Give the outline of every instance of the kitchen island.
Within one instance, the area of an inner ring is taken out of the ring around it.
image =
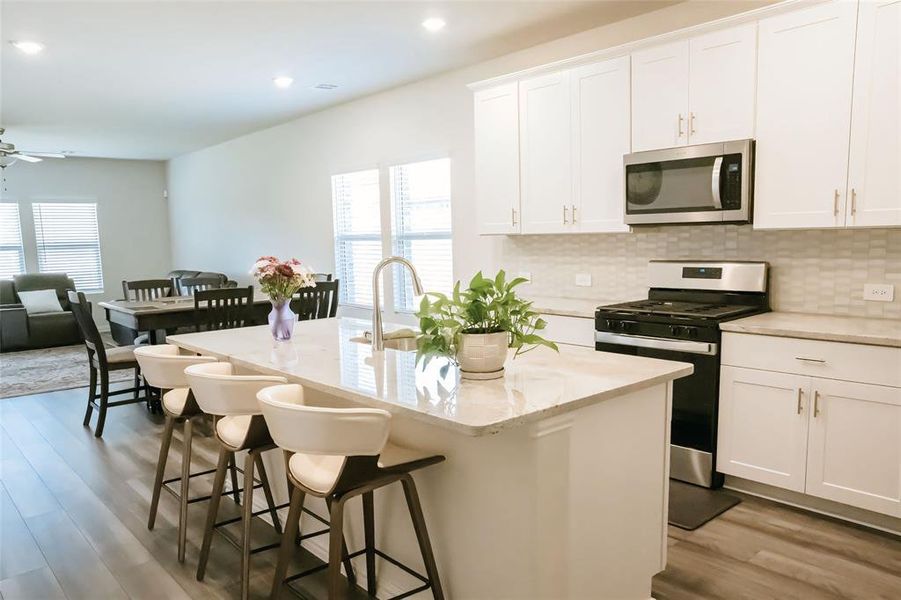
[[[506,377],[492,381],[467,381],[441,358],[424,367],[417,365],[415,352],[387,349],[380,353],[357,341],[371,325],[365,321],[343,318],[298,322],[291,342],[273,342],[267,326],[171,336],[167,340],[181,348],[231,361],[241,371],[277,374],[305,386],[307,403],[331,406],[372,406],[392,412],[392,437],[397,443],[446,455],[446,463],[415,473],[445,591],[449,598],[484,599],[513,598],[651,598],[651,578],[665,566],[671,396],[672,380],[692,374],[691,364],[596,352],[586,348],[562,347],[560,355],[542,347],[507,362]],[[403,562],[421,569],[419,554],[400,488],[376,492],[376,544]],[[414,586],[410,577],[389,564],[379,565],[379,596],[398,594]],[[348,542],[352,549],[362,546],[362,528],[359,504],[348,503]],[[271,481],[281,481],[282,457],[274,451],[267,461]],[[303,542],[315,555],[326,557],[323,537]],[[324,504],[309,507],[326,515]]]

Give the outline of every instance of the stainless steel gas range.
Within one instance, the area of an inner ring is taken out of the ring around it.
[[[715,471],[718,407],[721,333],[718,324],[732,319],[769,311],[768,264],[762,262],[673,261],[655,260],[649,263],[649,294],[647,299],[598,307],[595,319],[596,350],[693,363],[695,369],[693,375],[674,381],[671,441],[671,478],[712,488],[721,487],[723,476]]]

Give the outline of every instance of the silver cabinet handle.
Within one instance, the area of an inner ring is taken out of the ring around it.
[[[797,396],[797,413],[798,415],[802,414],[802,401],[803,389],[799,387],[798,389]]]
[[[511,217],[512,225],[516,225],[517,224],[516,217],[516,209],[511,207]]]
[[[856,213],[857,208],[856,205],[857,196],[856,189],[852,188],[851,193],[851,214],[853,217]]]
[[[684,135],[683,131],[683,127],[682,127],[684,119],[682,114],[680,112],[678,115],[678,137],[682,137]]]
[[[834,215],[838,215],[839,211],[839,190],[836,188],[834,191]]]
[[[576,205],[571,205],[571,220],[572,224],[576,224]]]
[[[825,364],[827,360],[821,359],[812,358],[804,357],[795,357],[796,360],[800,360],[801,361],[821,364]]]
[[[689,131],[692,135],[696,133],[694,124],[695,118],[695,114],[692,112],[690,112],[689,119]]]
[[[813,416],[816,417],[818,416],[820,411],[818,406],[819,398],[820,395],[818,390],[814,390],[814,407]]]
[[[568,223],[567,216],[567,206],[565,205],[563,205],[563,224],[567,224]]]

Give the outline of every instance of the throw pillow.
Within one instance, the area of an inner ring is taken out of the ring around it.
[[[38,314],[63,312],[55,290],[37,290],[33,291],[28,291],[18,292],[19,298],[29,316]]]

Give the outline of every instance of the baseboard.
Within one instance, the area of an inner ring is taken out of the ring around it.
[[[727,475],[725,479],[724,488],[777,502],[812,512],[896,535],[901,535],[901,519],[797,492],[787,490],[737,477]]]

